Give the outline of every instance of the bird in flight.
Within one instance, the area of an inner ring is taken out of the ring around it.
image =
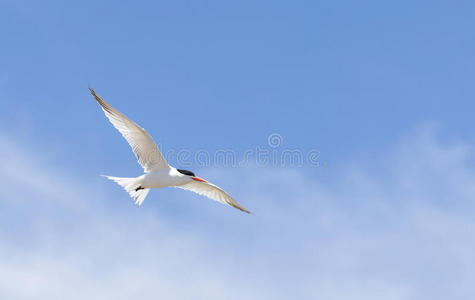
[[[151,188],[176,187],[194,192],[235,208],[247,213],[251,213],[243,207],[223,190],[215,185],[197,176],[192,172],[187,170],[177,169],[169,165],[164,158],[150,135],[141,127],[129,119],[111,106],[105,101],[91,88],[89,88],[91,93],[99,104],[107,117],[112,124],[122,135],[126,139],[144,170],[144,174],[135,178],[126,178],[107,176],[102,176],[114,181],[124,188],[134,200],[139,207],[143,202]]]

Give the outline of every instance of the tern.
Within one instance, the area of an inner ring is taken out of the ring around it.
[[[231,206],[249,214],[251,212],[243,207],[223,190],[217,186],[197,176],[191,171],[175,168],[169,165],[164,158],[150,135],[141,127],[116,110],[98,95],[93,89],[89,87],[91,93],[99,104],[107,117],[112,124],[122,135],[126,140],[137,158],[139,163],[144,168],[144,174],[135,178],[126,178],[101,175],[117,183],[125,189],[134,200],[137,205],[141,206],[151,188],[176,187],[191,191],[227,205]]]

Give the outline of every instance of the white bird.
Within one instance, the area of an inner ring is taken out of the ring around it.
[[[230,196],[220,188],[197,176],[192,172],[187,170],[177,169],[169,165],[164,158],[150,135],[142,128],[115,109],[105,101],[91,88],[88,89],[100,105],[106,116],[112,124],[122,135],[126,139],[144,170],[144,174],[135,178],[123,178],[102,175],[105,177],[116,182],[126,190],[135,201],[138,206],[142,204],[148,193],[151,188],[176,187],[191,191],[207,197],[245,212],[250,213]]]

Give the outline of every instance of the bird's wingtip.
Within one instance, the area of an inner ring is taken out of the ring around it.
[[[237,207],[234,207],[248,214],[250,214],[254,215],[254,213],[248,210],[241,206]]]
[[[94,89],[89,85],[88,84],[88,88],[92,95],[93,94],[94,96],[95,92]]]

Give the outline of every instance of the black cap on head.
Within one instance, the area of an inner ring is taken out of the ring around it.
[[[192,172],[187,170],[180,169],[177,169],[177,171],[185,175],[191,176],[195,176],[196,175]]]

